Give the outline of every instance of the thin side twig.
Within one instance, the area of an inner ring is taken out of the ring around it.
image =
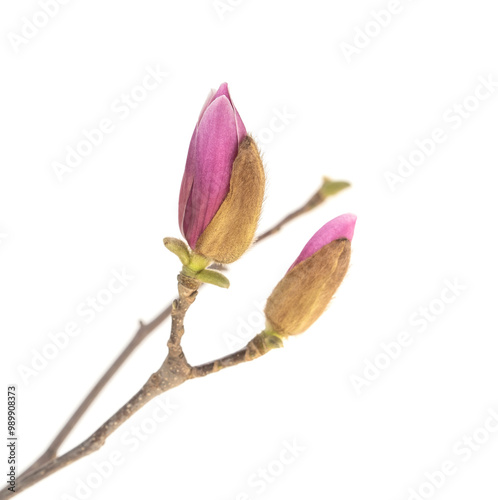
[[[148,324],[141,323],[139,328],[133,338],[100,379],[88,394],[57,435],[46,450],[32,465],[18,477],[19,481],[46,463],[54,459],[57,455],[59,449],[73,429],[77,424],[97,397],[114,375],[146,337],[153,331],[171,315],[172,307],[172,303],[153,320]]]

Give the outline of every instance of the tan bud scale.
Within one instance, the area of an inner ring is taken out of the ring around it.
[[[239,146],[238,154],[233,164],[229,192],[217,212],[196,243],[195,251],[214,261],[227,264],[236,261],[249,247],[253,240],[260,215],[264,195],[265,181],[265,175],[263,165],[256,144],[251,137],[247,136]]]

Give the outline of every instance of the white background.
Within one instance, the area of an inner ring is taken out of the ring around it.
[[[83,498],[76,490],[113,451],[121,453],[123,460],[88,498],[161,498],[222,500],[326,498],[392,500],[415,498],[409,490],[421,490],[421,498],[489,500],[497,496],[498,435],[479,430],[498,409],[496,348],[496,293],[497,91],[480,101],[478,108],[458,124],[453,106],[465,101],[470,107],[480,78],[498,81],[496,3],[490,0],[405,0],[382,29],[369,23],[370,32],[381,31],[347,60],[340,43],[352,44],[375,13],[390,6],[389,1],[337,1],[245,0],[221,14],[210,1],[70,1],[25,44],[12,43],[41,8],[36,1],[22,0],[1,4],[0,277],[2,394],[8,384],[18,384],[19,416],[19,458],[23,467],[35,459],[133,334],[139,319],[150,320],[174,297],[179,261],[162,246],[163,236],[178,236],[177,200],[189,139],[208,90],[226,80],[247,129],[259,137],[269,178],[261,231],[304,202],[319,187],[322,175],[351,182],[354,186],[249,252],[230,268],[231,290],[204,287],[187,318],[184,350],[192,363],[207,361],[236,349],[226,340],[262,320],[259,307],[309,238],[326,221],[346,211],[358,214],[350,272],[326,314],[307,332],[262,359],[187,384],[169,394],[174,413],[135,447],[127,441],[134,426],[152,430],[153,402],[118,431],[98,453],[54,475],[22,495],[25,500]],[[64,446],[65,451],[85,438],[140,387],[164,357],[169,321],[149,338],[115,377]],[[392,191],[384,177],[438,127],[444,130],[447,140]],[[52,167],[106,117],[115,128],[78,166],[59,181]],[[81,325],[81,333],[33,376],[24,381],[18,370],[50,343],[49,334],[59,332],[72,320]],[[123,269],[134,278],[89,324],[76,311],[80,304],[106,287],[114,271]],[[150,66],[170,73],[124,120],[114,102],[142,82]],[[371,380],[359,392],[354,385],[369,362],[386,362],[381,343],[390,343],[403,331],[412,341],[387,368],[369,374]],[[425,485],[426,475],[440,469],[444,461],[452,461],[455,473],[436,491]],[[305,448],[291,464],[277,465],[285,441]],[[450,305],[439,301],[447,279],[465,287]],[[483,444],[470,455],[460,440],[475,433]],[[266,482],[254,484],[254,474],[269,467],[277,476]],[[438,310],[423,332],[420,307]],[[273,120],[277,110],[288,113],[287,123]]]

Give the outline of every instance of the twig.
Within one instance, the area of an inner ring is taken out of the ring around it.
[[[140,409],[157,396],[192,379],[205,376],[216,372],[222,369],[255,359],[265,354],[274,348],[281,347],[281,343],[263,333],[259,334],[241,350],[212,362],[193,367],[188,364],[180,345],[184,330],[183,322],[187,311],[195,299],[201,282],[179,274],[179,299],[173,303],[171,336],[168,342],[169,350],[168,355],[161,367],[153,374],[139,391],[122,407],[90,436],[80,444],[61,456],[52,460],[18,482],[15,492],[4,490],[0,493],[0,499],[6,499],[9,494],[11,498],[56,472],[100,449],[104,444],[107,438]]]
[[[57,453],[63,443],[94,401],[114,375],[141,343],[172,314],[173,304],[170,304],[151,321],[147,323],[140,322],[140,326],[132,339],[88,394],[47,448],[45,452],[25,471],[16,479],[21,482],[39,468],[57,457]],[[336,194],[350,185],[345,182],[334,182],[324,177],[322,185],[318,191],[301,207],[288,215],[273,227],[255,239],[256,244],[281,230],[287,224],[296,218],[310,211],[323,203],[328,197]]]
[[[202,377],[215,373],[225,368],[232,367],[244,362],[251,361],[260,357],[267,353],[274,348],[284,347],[282,341],[277,337],[269,336],[263,332],[256,336],[244,347],[240,350],[211,362],[192,367],[190,375],[191,379]]]
[[[312,210],[322,204],[327,198],[336,194],[346,188],[350,187],[350,183],[343,181],[333,181],[324,176],[322,185],[320,188],[304,205],[288,215],[273,227],[255,239],[255,243],[257,243],[281,230],[281,228],[294,219]]]
[[[46,451],[25,471],[17,478],[19,482],[26,476],[41,466],[55,458],[60,447],[96,398],[118,370],[147,336],[151,333],[171,315],[172,307],[172,303],[166,308],[160,314],[149,323],[145,324],[141,322],[139,328],[133,338],[100,379],[85,398],[64,426],[50,444]]]

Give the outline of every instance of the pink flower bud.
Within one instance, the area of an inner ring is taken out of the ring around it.
[[[229,191],[233,163],[238,153],[239,146],[247,135],[245,127],[230,97],[227,84],[223,83],[217,91],[212,90],[205,103],[200,115],[191,140],[179,197],[179,222],[180,230],[192,249],[195,249],[197,241],[215,215]]]
[[[349,265],[351,249],[351,242],[357,217],[349,213],[338,217],[325,224],[309,241],[283,278],[277,285],[268,299],[265,309],[268,330],[284,337],[301,333],[310,327],[325,310],[346,274]]]

